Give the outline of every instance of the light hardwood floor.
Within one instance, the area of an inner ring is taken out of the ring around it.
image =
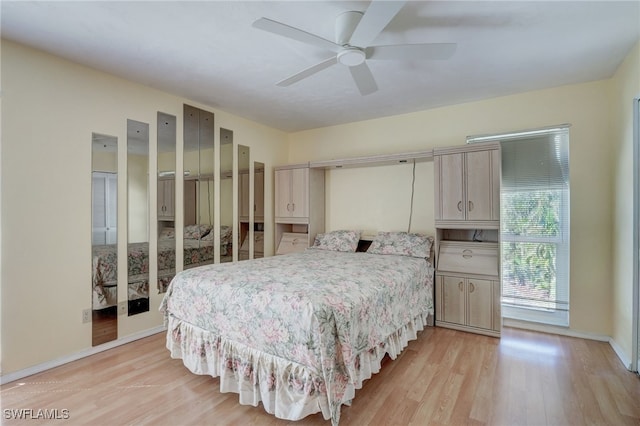
[[[405,349],[397,360],[385,363],[382,371],[371,379],[357,392],[353,405],[342,409],[340,425],[640,425],[640,378],[625,369],[607,343],[505,328],[501,339],[430,327]],[[0,387],[3,424],[44,424],[35,420],[21,421],[7,420],[7,409],[68,409],[69,419],[49,422],[59,425],[330,425],[319,414],[294,423],[277,419],[258,407],[240,405],[236,394],[220,394],[217,379],[192,374],[177,360],[172,360],[164,346],[164,334],[158,334]]]

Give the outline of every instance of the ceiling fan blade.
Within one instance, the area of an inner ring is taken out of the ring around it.
[[[362,47],[368,47],[395,16],[405,4],[407,1],[372,1],[353,33],[350,40],[349,44],[353,46]]]
[[[265,18],[261,18],[253,22],[252,26],[259,29],[298,41],[309,44],[336,52],[342,47],[326,39],[285,24]]]
[[[374,77],[365,61],[359,65],[351,67],[349,69],[354,80],[360,92],[363,96],[370,94],[378,90],[378,87],[374,78]]]
[[[335,56],[328,59],[310,67],[287,78],[277,83],[275,83],[279,86],[286,87],[312,75],[325,69],[337,63],[337,57]]]
[[[380,46],[374,46],[370,47],[365,50],[367,59],[380,60],[440,60],[450,58],[455,52],[457,48],[457,43],[426,43],[424,44],[411,44]]]

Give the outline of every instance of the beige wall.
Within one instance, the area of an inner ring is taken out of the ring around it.
[[[291,163],[357,156],[427,150],[436,147],[464,144],[467,135],[496,133],[566,123],[570,123],[571,241],[570,328],[578,332],[608,336],[612,331],[611,255],[611,231],[612,218],[610,128],[609,97],[611,84],[609,80],[549,89],[390,117],[289,134]],[[395,166],[398,171],[377,167],[354,170],[332,170],[328,176],[327,229],[347,227],[370,230],[404,229],[408,223],[410,184],[407,166]],[[416,170],[416,203],[413,214],[416,231],[434,232],[433,207],[433,171],[426,166]]]
[[[183,102],[215,112],[216,125],[233,130],[235,142],[251,147],[252,159],[264,162],[268,170],[287,161],[287,142],[285,133],[203,105],[99,72],[2,39],[2,112],[1,195],[2,199],[1,320],[2,375],[75,354],[91,347],[91,324],[82,324],[82,310],[91,307],[91,132],[115,136],[124,149],[126,138],[126,120],[131,119],[150,124],[150,174],[157,173],[156,126],[158,110],[181,118]],[[130,317],[119,316],[118,333],[121,338],[162,325],[162,318],[158,309],[162,296],[151,292],[150,312]],[[119,217],[126,218],[126,180],[122,179],[119,188]],[[182,120],[178,119],[178,174],[182,174]],[[125,253],[126,228],[122,219],[118,237],[120,253]],[[273,197],[265,199],[266,223],[273,223]],[[269,227],[265,233],[265,248],[272,251],[274,230]],[[151,180],[150,206],[156,206],[156,182]],[[126,166],[126,150],[120,149],[117,165]],[[272,194],[272,173],[267,173],[266,192]],[[119,268],[119,283],[126,283],[126,268]],[[119,289],[119,300],[126,300],[126,288],[122,284]],[[151,221],[155,220],[155,209],[151,209]],[[182,207],[179,202],[177,208],[181,219]]]
[[[613,154],[612,174],[613,178],[613,213],[614,223],[612,231],[613,244],[611,253],[612,263],[612,306],[613,322],[612,337],[626,358],[625,362],[630,362],[632,355],[633,262],[633,140],[633,100],[640,96],[640,43],[638,43],[619,68],[613,79],[611,103],[612,119],[612,135],[610,144]]]

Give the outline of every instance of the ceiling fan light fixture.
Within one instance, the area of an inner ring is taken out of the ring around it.
[[[358,48],[352,47],[348,47],[341,51],[337,54],[337,58],[338,62],[346,66],[353,67],[361,64],[365,61],[366,57],[365,52]]]

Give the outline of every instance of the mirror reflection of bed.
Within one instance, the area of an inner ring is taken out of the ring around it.
[[[234,131],[214,126],[214,113],[183,104],[183,117],[157,111],[156,122],[157,142],[150,141],[150,124],[130,119],[126,120],[126,142],[119,146],[117,137],[93,133],[92,138],[92,299],[93,346],[117,339],[118,316],[139,314],[150,310],[150,292],[164,293],[178,270],[263,256],[264,208],[264,163],[252,162],[249,146],[234,144]],[[118,282],[118,196],[126,205],[119,222],[127,229],[119,235],[126,237],[126,259],[126,282]],[[179,171],[177,137],[179,118],[183,119],[183,168]],[[183,265],[175,263],[178,258],[176,237],[179,233],[182,227]],[[152,183],[157,185],[155,205],[150,206]],[[149,254],[151,235],[157,239],[156,252]],[[157,146],[157,169],[153,170],[150,159]],[[183,220],[179,224],[177,203],[183,203]],[[153,255],[157,260],[153,275],[149,269]],[[127,299],[118,301],[118,285],[127,286],[119,292]],[[151,221],[155,217],[155,230]],[[155,284],[149,283],[151,275]]]
[[[130,316],[149,311],[149,186],[149,124],[129,119],[127,123],[127,208],[128,212],[127,231],[128,238],[127,251],[127,314]]]
[[[234,200],[234,178],[233,174],[234,156],[234,135],[232,130],[220,128],[220,208],[221,240],[220,263],[230,262],[233,261],[233,246],[235,239],[233,230],[234,222],[234,210],[233,206]]]
[[[117,197],[118,193],[117,152],[118,141],[117,137],[93,133],[92,138],[92,284],[92,346],[99,345],[117,339],[117,262],[111,263],[111,268],[101,265],[98,253],[105,247],[113,247],[117,250]],[[117,259],[117,251],[112,252],[113,259]]]
[[[251,170],[250,147],[238,144],[238,207],[239,243],[238,260],[245,260],[264,257],[264,164],[256,161]],[[253,183],[253,195],[251,189]]]
[[[175,176],[176,168],[176,140],[177,134],[176,117],[167,113],[157,112],[157,168],[158,172],[157,187],[157,230],[158,234],[157,257],[157,287],[158,293],[164,293],[175,273],[176,263],[175,222],[176,180]]]

